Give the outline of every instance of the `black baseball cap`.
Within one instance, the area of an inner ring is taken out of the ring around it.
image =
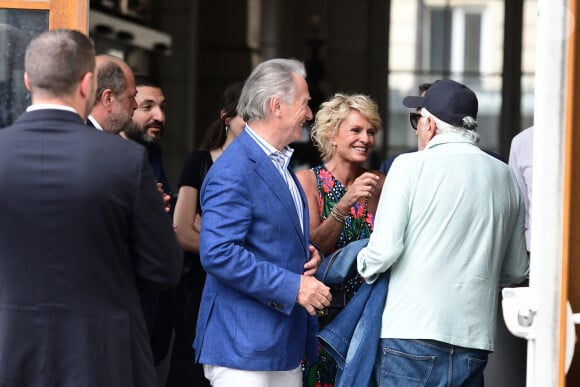
[[[471,128],[466,126],[463,120],[468,116],[476,120],[478,111],[478,99],[474,92],[466,86],[458,82],[448,79],[442,79],[434,82],[428,89],[423,97],[417,96],[408,96],[403,99],[403,105],[409,108],[425,108],[432,114],[439,119],[454,126],[460,127]]]

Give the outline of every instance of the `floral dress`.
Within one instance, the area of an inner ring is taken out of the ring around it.
[[[356,202],[350,209],[338,239],[332,251],[341,248],[353,241],[369,237],[373,229],[374,215],[367,212],[366,205]],[[322,223],[330,216],[331,210],[344,195],[347,189],[322,165],[313,168],[319,190],[318,209]],[[303,381],[304,387],[333,387],[337,369],[337,364],[320,345],[316,362],[303,362],[304,373]],[[357,275],[339,286],[331,286],[331,292],[339,291],[344,294],[345,301],[350,301],[364,280]],[[321,317],[319,323],[323,322]]]

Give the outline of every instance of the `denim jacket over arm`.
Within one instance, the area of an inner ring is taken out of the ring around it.
[[[370,386],[372,382],[372,374],[380,335],[382,314],[386,298],[390,272],[390,270],[381,275],[378,280],[371,285],[364,283],[343,310],[332,322],[319,332],[318,337],[321,344],[337,363],[338,369],[334,387],[351,386]],[[355,260],[359,250],[366,245],[367,239],[351,243],[333,254],[341,254],[336,258],[344,262]]]

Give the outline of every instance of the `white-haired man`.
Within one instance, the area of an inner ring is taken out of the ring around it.
[[[383,312],[380,341],[375,364],[375,380],[378,386],[389,386],[420,381],[422,386],[483,386],[483,374],[489,352],[494,350],[498,292],[501,286],[518,283],[526,278],[529,266],[524,235],[524,204],[516,179],[507,165],[482,151],[478,146],[477,122],[478,102],[475,93],[464,85],[451,80],[439,80],[428,89],[424,97],[406,97],[403,102],[407,108],[420,109],[417,130],[419,152],[401,155],[393,163],[379,201],[374,230],[367,247],[358,253],[358,271],[370,284],[384,271],[391,269],[389,291]]]

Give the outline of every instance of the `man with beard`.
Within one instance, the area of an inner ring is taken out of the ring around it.
[[[131,119],[134,111],[137,107],[135,99],[136,92],[134,76],[132,71],[128,65],[120,59],[106,55],[98,55],[96,59],[97,85],[96,96],[96,101],[87,120],[87,124],[101,130],[116,134],[118,134],[125,129],[127,125],[131,123]]]
[[[132,121],[133,116],[137,113],[138,104],[136,100],[137,91],[135,77],[128,64],[120,59],[106,55],[98,55],[96,59],[97,86],[95,103],[87,120],[88,125],[107,132],[120,135],[126,139],[131,138],[146,146],[148,155],[148,160],[153,170],[155,181],[162,184],[163,191],[162,196],[166,206],[172,207],[165,195],[172,196],[160,160],[160,150],[152,149],[144,139],[134,133],[141,132],[142,125]],[[170,290],[166,292],[160,292],[141,288],[139,293],[142,307],[150,337],[155,365],[159,365],[167,352],[171,335],[171,307]],[[161,119],[156,113],[154,122],[165,122],[164,111]],[[133,133],[126,137],[125,133]],[[162,130],[158,127],[158,132]]]
[[[155,177],[157,182],[162,184],[163,191],[172,198],[172,192],[163,167],[160,140],[165,128],[165,123],[166,119],[165,112],[166,99],[160,86],[150,78],[142,75],[138,75],[134,78],[137,93],[135,97],[137,105],[137,108],[133,114],[132,121],[124,129],[120,134],[125,137],[133,140],[143,145],[147,148],[149,155],[149,162],[154,171]]]
[[[165,113],[166,99],[160,86],[150,78],[142,75],[136,75],[135,79],[137,108],[133,114],[132,120],[119,134],[123,137],[141,144],[148,150],[149,162],[154,172],[156,182],[161,184],[165,195],[172,197],[172,193],[163,166],[160,139],[165,127],[166,118]],[[166,379],[168,370],[166,364],[169,359],[167,355],[173,330],[172,311],[172,291],[142,295],[148,298],[148,305],[155,304],[154,309],[149,309],[151,324],[151,344],[158,373],[158,378],[162,381]],[[171,218],[173,206],[171,202],[170,211]]]

